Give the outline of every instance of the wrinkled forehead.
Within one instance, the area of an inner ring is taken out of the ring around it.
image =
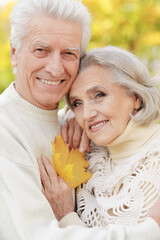
[[[81,87],[84,87],[86,82],[86,71],[83,71],[79,73],[73,83],[71,87],[70,93],[72,89],[72,93],[73,91],[73,90],[77,89]]]
[[[76,23],[69,20],[64,20],[51,17],[41,16],[37,16],[36,14],[36,17],[30,22],[29,27],[29,32],[22,38],[21,43],[21,47],[28,46],[30,50],[34,48],[34,46],[39,46],[47,48],[51,50],[51,49],[55,49],[57,48],[61,50],[76,51],[80,57],[81,51],[81,45],[82,33],[81,26]]]
[[[110,71],[109,71],[104,67],[100,65],[93,64],[93,65],[88,66],[82,69],[81,69],[72,85],[71,89],[76,89],[83,86],[85,88],[86,85],[91,83],[96,85],[97,84],[104,84],[110,77]]]

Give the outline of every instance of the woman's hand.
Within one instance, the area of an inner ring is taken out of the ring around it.
[[[48,158],[42,156],[42,158],[38,159],[38,163],[39,167],[41,180],[42,184],[42,191],[45,196],[49,202],[56,217],[58,221],[60,220],[66,215],[72,212],[74,212],[72,190],[60,176],[57,176],[57,174],[51,164]]]
[[[65,115],[65,116],[61,122],[61,135],[63,138],[65,143],[69,144],[70,151],[73,147],[74,149],[79,148],[80,150],[80,152],[90,151],[90,141],[85,132],[80,126],[76,120],[73,112],[69,109],[68,110]]]
[[[160,228],[160,198],[159,198],[155,205],[153,207],[151,211],[150,216],[152,218],[156,221]]]

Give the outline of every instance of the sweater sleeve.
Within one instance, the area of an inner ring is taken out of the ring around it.
[[[87,226],[79,217],[76,212],[73,212],[69,214],[62,218],[59,222],[59,226],[63,228],[64,227],[68,226],[69,225],[77,225],[87,227]]]
[[[147,220],[142,223],[135,226],[125,226],[116,224],[110,224],[106,227],[102,228],[97,227],[91,228],[85,228],[81,226],[72,225],[65,228],[59,229],[56,224],[57,223],[53,222],[47,227],[43,229],[41,229],[34,239],[35,240],[52,240],[57,239],[60,240],[65,239],[70,240],[74,239],[79,240],[129,240],[160,240],[160,230],[159,226],[155,223],[153,219],[149,218]],[[58,238],[55,238],[55,236],[58,236]]]
[[[158,225],[152,218],[149,218],[144,222],[135,226],[126,226],[122,231],[122,226],[118,225],[111,224],[108,226],[108,230],[113,233],[111,234],[113,235],[121,231],[122,237],[123,240],[123,237],[126,233],[125,239],[128,240],[153,240],[151,239],[159,240],[160,238],[160,229]],[[65,227],[71,225],[78,225],[82,226],[87,227],[87,226],[78,216],[75,212],[67,215],[59,222],[59,226],[61,227]],[[122,238],[117,238],[117,240],[121,239]],[[124,232],[125,230],[125,234]]]
[[[70,109],[69,108],[67,104],[64,108],[59,110],[58,113],[58,119],[61,125],[65,124],[65,122],[71,120],[69,119],[75,118],[74,112]]]

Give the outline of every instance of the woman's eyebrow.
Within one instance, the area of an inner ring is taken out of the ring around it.
[[[73,96],[72,96],[68,98],[73,101],[79,97]]]
[[[99,90],[103,91],[106,89],[104,87],[100,85],[97,85],[92,87],[85,92],[88,94],[90,94],[98,90],[101,91]],[[79,97],[77,96],[70,96],[69,99],[73,101]]]
[[[104,92],[105,88],[104,87],[100,85],[95,85],[97,86],[94,86],[87,90],[87,94],[93,93],[95,91],[99,90],[103,90]]]

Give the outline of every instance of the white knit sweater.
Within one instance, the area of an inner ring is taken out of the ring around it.
[[[90,163],[89,170],[93,173],[93,177],[77,191],[77,211],[82,220],[90,227],[97,226],[105,226],[108,224],[112,223],[128,225],[134,225],[144,221],[148,216],[152,207],[155,203],[160,195],[160,124],[153,124],[146,128],[137,127],[133,121],[130,121],[125,132],[113,142],[108,145],[108,147],[96,147],[93,143],[91,152],[87,157]]]
[[[76,213],[68,214],[61,222],[61,226],[72,225],[72,226],[63,229],[59,227],[51,208],[48,202],[41,191],[41,184],[37,161],[37,158],[43,154],[51,159],[52,155],[51,144],[51,139],[55,137],[59,131],[59,124],[57,120],[57,109],[52,111],[47,111],[38,108],[23,99],[16,91],[12,83],[0,97],[0,240],[53,240],[109,240],[113,239],[120,240],[158,240],[160,235],[158,226],[151,218],[136,227],[125,227],[121,225],[109,225],[104,229],[93,228],[89,229],[74,225],[79,224],[84,225],[77,217]]]

